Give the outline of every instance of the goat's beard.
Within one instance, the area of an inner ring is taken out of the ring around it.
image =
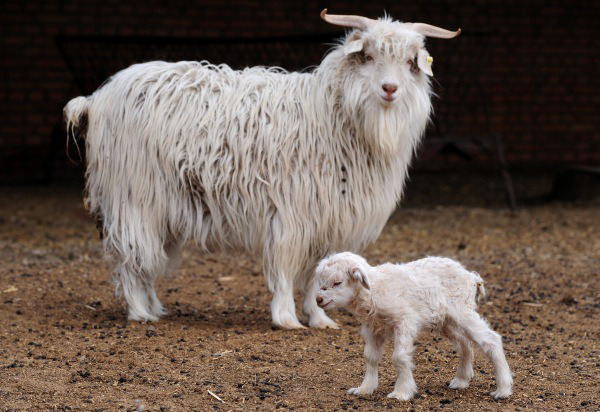
[[[405,134],[405,122],[399,109],[399,104],[393,104],[385,106],[379,103],[375,103],[367,106],[363,115],[362,127],[364,134],[366,140],[374,154],[385,156],[389,156],[393,155],[397,152],[399,139]]]
[[[387,157],[392,156],[398,151],[398,142],[402,135],[406,126],[398,102],[387,105],[382,104],[380,96],[371,96],[367,85],[356,82],[346,86],[346,92],[344,98],[344,108],[350,119],[354,119],[356,128],[359,135],[362,135],[366,143],[374,155]]]
[[[396,156],[400,151],[405,152],[406,156],[411,155],[424,131],[431,112],[430,89],[429,83],[408,85],[393,103],[387,105],[383,103],[380,96],[371,94],[367,83],[355,82],[348,82],[345,86],[343,105],[349,118],[354,119],[357,132],[362,135],[366,143],[374,155],[390,158]]]

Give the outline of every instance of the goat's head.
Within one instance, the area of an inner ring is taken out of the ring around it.
[[[368,276],[368,272],[369,266],[365,259],[360,256],[347,252],[332,255],[322,260],[319,264],[316,270],[316,280],[320,289],[316,297],[317,304],[322,308],[329,309],[348,306],[355,298],[360,288],[370,289],[370,284]]]
[[[413,139],[418,139],[424,130],[431,111],[429,76],[433,75],[431,65],[433,60],[425,48],[425,37],[452,38],[460,34],[460,29],[453,32],[423,23],[405,23],[394,21],[388,17],[375,20],[359,16],[328,15],[325,8],[320,16],[329,23],[355,29],[349,33],[335,51],[344,60],[344,70],[339,72],[341,84],[343,106],[352,117],[359,120],[372,148],[378,153],[391,154],[396,152],[398,139],[403,136]]]
[[[341,46],[344,53],[353,64],[360,76],[371,91],[372,96],[378,99],[381,104],[386,105],[393,104],[402,94],[407,92],[411,83],[422,83],[427,81],[426,76],[433,76],[431,65],[433,60],[424,47],[425,36],[441,38],[452,38],[460,35],[460,29],[454,32],[422,23],[402,23],[387,17],[378,20],[374,20],[360,16],[328,15],[325,8],[321,13],[321,17],[326,21],[332,24],[356,29],[348,35]]]

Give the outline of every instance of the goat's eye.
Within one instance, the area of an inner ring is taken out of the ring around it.
[[[324,286],[322,287],[321,288],[322,291],[324,291],[328,289]]]
[[[334,287],[341,285],[343,283],[340,281],[336,282],[334,282],[333,284],[333,288]]]
[[[418,72],[418,65],[416,59],[416,58],[412,60],[407,60],[407,63],[410,67],[411,72],[416,73]]]
[[[365,57],[366,61],[372,61],[374,60],[373,56],[367,54]]]

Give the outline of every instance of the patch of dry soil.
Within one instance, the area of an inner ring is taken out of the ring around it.
[[[346,394],[345,390],[361,382],[364,366],[358,322],[344,311],[331,314],[344,327],[340,330],[277,331],[270,327],[269,295],[258,262],[244,257],[205,256],[190,247],[185,250],[180,271],[159,283],[159,294],[171,314],[153,324],[126,321],[126,311],[112,294],[113,288],[95,227],[82,208],[78,189],[0,189],[0,410],[333,410],[463,410],[598,410],[600,406],[598,379],[600,370],[599,333],[600,207],[594,206],[541,205],[522,209],[514,216],[504,209],[473,207],[428,207],[399,209],[392,217],[379,240],[364,253],[371,263],[407,261],[430,255],[444,255],[458,259],[469,268],[479,271],[486,281],[487,294],[479,309],[504,339],[508,359],[516,377],[513,397],[497,402],[487,394],[495,387],[491,364],[478,353],[472,385],[466,390],[451,390],[447,388],[458,362],[449,342],[427,332],[420,337],[415,352],[415,375],[420,395],[408,403],[385,398],[395,381],[389,347],[380,371],[380,388],[371,396],[357,397]]]

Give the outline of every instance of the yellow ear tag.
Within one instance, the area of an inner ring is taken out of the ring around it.
[[[427,63],[427,67],[429,71],[430,76],[433,76],[432,68],[433,58],[434,57],[428,56],[426,61]]]
[[[417,64],[420,70],[421,70],[429,76],[433,76],[432,67],[433,59],[425,49],[420,49],[417,56]]]

